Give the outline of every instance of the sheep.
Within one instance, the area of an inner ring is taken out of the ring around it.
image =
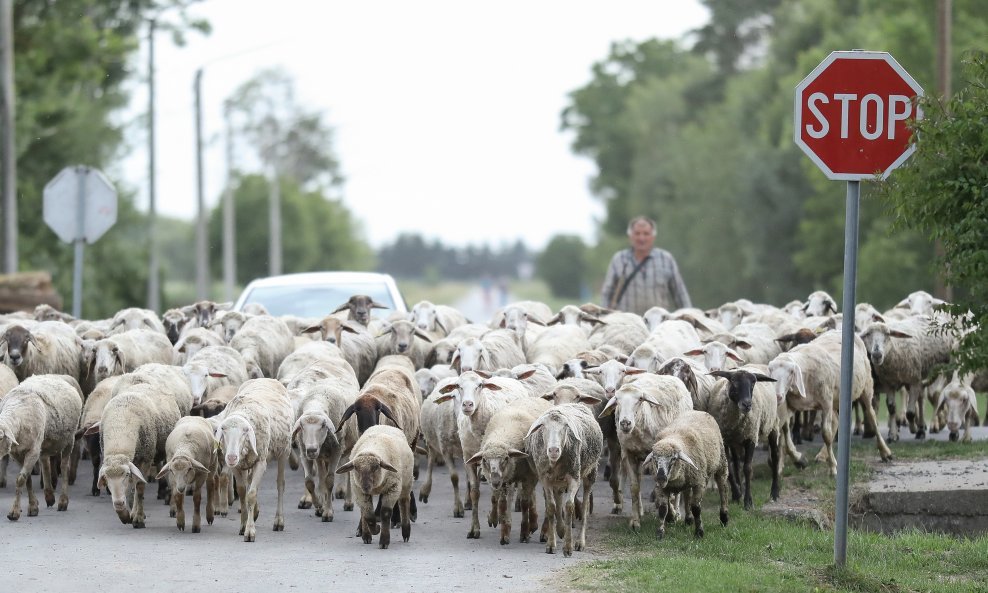
[[[248,379],[246,363],[240,353],[232,348],[222,345],[217,345],[204,348],[191,357],[181,368],[190,384],[194,407],[200,405],[204,398],[209,398],[215,390],[223,386],[227,385],[237,388]]]
[[[650,333],[648,338],[629,355],[629,364],[641,368],[652,370],[667,359],[702,346],[699,336],[696,330],[689,322],[675,319],[671,319],[661,323]]]
[[[743,506],[747,510],[752,509],[751,483],[753,475],[752,460],[756,446],[765,441],[769,446],[769,465],[772,472],[771,499],[778,500],[782,469],[782,458],[780,454],[780,425],[777,413],[777,402],[774,387],[758,384],[776,381],[765,374],[768,368],[763,365],[749,365],[738,369],[711,371],[712,375],[726,379],[717,392],[710,398],[708,410],[720,427],[723,443],[730,453],[731,463],[729,474],[733,500],[741,500],[741,486],[743,480]],[[743,468],[738,468],[738,457],[742,457]],[[743,469],[743,479],[741,474],[738,469]]]
[[[606,348],[604,349],[594,349],[581,352],[574,357],[564,362],[556,377],[558,379],[570,377],[584,377],[584,373],[585,369],[599,366],[605,362],[619,358],[625,358],[626,356],[617,351]]]
[[[20,383],[14,371],[5,365],[0,365],[0,399]]]
[[[7,518],[17,522],[21,513],[21,490],[26,484],[28,496],[28,516],[38,516],[38,503],[31,484],[31,473],[36,464],[40,462],[44,495],[48,507],[55,505],[55,492],[52,483],[52,456],[60,456],[62,482],[57,511],[66,511],[68,506],[69,464],[75,442],[75,432],[82,410],[82,395],[78,387],[58,375],[37,375],[27,378],[0,400],[0,457],[10,456],[22,466],[16,478],[14,500]]]
[[[921,290],[910,293],[894,307],[906,309],[913,315],[922,315],[933,316],[936,312],[936,307],[947,302],[936,297],[925,291]]]
[[[173,345],[177,345],[183,333],[185,328],[191,320],[181,309],[173,308],[163,312],[161,320],[162,324],[165,330],[165,334]]]
[[[512,309],[521,313],[529,321],[534,321],[543,325],[553,316],[552,309],[545,303],[538,301],[526,300],[509,303],[495,312],[492,316],[490,323],[490,328],[503,328],[514,329],[511,325],[511,321],[506,321],[506,317]]]
[[[952,380],[941,390],[935,413],[945,412],[950,441],[958,441],[960,428],[963,427],[964,431],[963,442],[967,443],[972,441],[970,429],[972,425],[977,426],[980,422],[978,417],[976,393],[970,384],[974,377],[969,374],[959,379],[956,371]]]
[[[36,306],[33,312],[33,318],[37,321],[60,321],[66,323],[70,323],[77,320],[70,314],[60,311],[45,302]]]
[[[199,327],[207,328],[214,318],[221,312],[229,312],[233,304],[232,302],[218,303],[208,300],[203,300],[184,307],[180,310],[184,315],[195,323]]]
[[[82,411],[78,429],[75,436],[77,440],[82,439],[82,444],[88,452],[93,466],[93,474],[91,490],[92,496],[99,496],[100,490],[97,485],[99,469],[102,461],[102,452],[99,434],[84,436],[87,430],[101,420],[104,409],[107,403],[116,393],[115,388],[122,376],[116,375],[105,379],[98,383],[86,399]]]
[[[438,364],[428,368],[422,368],[415,371],[415,378],[418,383],[421,392],[424,398],[433,392],[436,386],[441,379],[458,376],[448,364]]]
[[[13,371],[19,382],[35,374],[63,374],[80,378],[80,365],[81,341],[70,326],[60,321],[43,321],[28,327],[24,324],[16,323],[7,326],[0,337],[0,357]]]
[[[546,325],[562,324],[583,327],[587,330],[589,335],[590,328],[583,324],[587,324],[592,327],[602,323],[599,318],[586,312],[574,305],[564,305],[554,316],[545,321]],[[640,322],[641,318],[634,314],[629,314],[637,317]]]
[[[334,344],[324,341],[313,341],[305,344],[291,352],[279,365],[275,378],[286,385],[297,373],[314,363],[325,363],[344,362],[343,354],[340,348]]]
[[[408,358],[400,355],[389,355],[379,360],[377,369],[363,386],[355,402],[346,409],[341,420],[341,426],[352,416],[356,416],[358,431],[361,435],[372,425],[389,422],[401,429],[406,435],[408,444],[414,452],[419,432],[418,422],[422,396],[414,376],[414,371]],[[380,417],[383,413],[386,419],[382,422]]]
[[[738,324],[731,332],[718,334],[711,337],[711,341],[717,341],[723,343],[737,354],[737,350],[743,350],[745,362],[749,364],[766,364],[781,352],[781,345],[775,340],[778,336],[774,329],[765,323],[752,322]],[[706,365],[712,370],[717,370],[709,359]],[[718,361],[718,368],[724,368],[722,361]]]
[[[500,544],[505,545],[510,543],[512,498],[515,484],[519,486],[519,496],[522,513],[519,542],[528,543],[529,537],[537,528],[538,519],[535,507],[534,490],[539,478],[528,461],[528,454],[524,452],[526,434],[535,421],[552,406],[545,399],[521,398],[513,401],[493,414],[488,424],[478,452],[465,462],[469,465],[480,465],[498,501],[497,507],[492,509],[493,525],[500,525]]]
[[[670,494],[686,493],[684,499],[687,510],[691,513],[694,524],[694,537],[701,538],[704,534],[701,513],[703,495],[711,478],[715,481],[720,495],[720,522],[725,527],[729,519],[727,495],[728,465],[720,429],[712,416],[704,411],[689,411],[680,416],[658,434],[657,439],[642,464],[651,465],[655,475],[655,496],[657,520],[656,535],[661,540],[664,536]]]
[[[385,549],[389,548],[393,508],[400,507],[402,536],[405,543],[409,541],[411,529],[410,512],[414,457],[412,451],[404,444],[405,435],[395,427],[379,425],[368,428],[353,446],[350,461],[337,469],[335,473],[342,474],[353,471],[352,482],[357,492],[357,502],[361,510],[358,534],[366,545],[371,543],[373,535],[380,533],[379,548]],[[375,511],[373,500],[374,495],[379,495],[378,503],[379,515]]]
[[[246,320],[243,326],[230,340],[229,345],[240,352],[246,362],[249,378],[275,377],[280,363],[294,350],[294,341],[291,332],[281,320],[274,317],[261,315]]]
[[[768,366],[769,376],[776,380],[777,404],[785,400],[789,410],[794,412],[817,410],[821,417],[821,431],[825,445],[817,456],[817,460],[824,460],[829,464],[831,476],[835,478],[837,467],[832,445],[835,427],[835,417],[840,401],[841,332],[829,331],[810,343],[801,345],[777,356]],[[874,388],[864,344],[860,338],[855,335],[852,369],[852,386],[851,401],[860,400],[863,406],[868,434],[874,432],[881,459],[885,461],[891,460],[892,455],[878,431],[871,400]],[[784,423],[788,418],[779,417]]]
[[[672,357],[656,370],[656,374],[673,376],[678,378],[686,385],[693,401],[693,409],[697,410],[708,411],[710,397],[719,389],[724,380],[710,374],[708,369],[702,364],[684,357]]]
[[[310,324],[301,329],[301,333],[317,335],[322,340],[335,345],[341,349],[343,357],[348,361],[355,371],[358,382],[362,385],[370,375],[378,359],[377,348],[373,337],[361,324],[341,320],[333,316],[327,316],[315,324]]]
[[[528,344],[526,354],[527,362],[534,364],[544,364],[554,376],[562,367],[566,360],[574,357],[579,353],[591,349],[591,344],[586,334],[580,327],[571,325],[554,325],[549,327]]]
[[[827,292],[820,290],[813,292],[808,296],[803,308],[803,310],[808,317],[824,317],[831,313],[838,313],[836,302]]]
[[[247,380],[239,389],[236,397],[228,404],[223,417],[214,434],[223,451],[226,465],[235,474],[241,505],[241,534],[246,542],[253,542],[256,538],[257,491],[268,462],[272,458],[277,459],[277,503],[273,531],[284,531],[284,509],[285,467],[291,448],[291,436],[294,419],[294,413],[287,389],[276,380],[265,378]]]
[[[215,315],[210,323],[206,327],[216,333],[223,339],[225,343],[229,344],[233,338],[240,330],[248,320],[257,316],[242,312],[234,311],[225,311],[220,314]]]
[[[214,507],[217,496],[216,474],[218,473],[218,462],[212,424],[204,418],[193,416],[180,418],[167,438],[165,446],[167,462],[161,467],[156,479],[161,480],[168,476],[172,491],[172,502],[178,530],[185,531],[185,520],[184,501],[187,490],[192,489],[194,507],[192,533],[201,533],[201,509],[202,487],[206,487],[207,498],[206,505],[206,516],[207,524],[212,525],[214,517]]]
[[[154,362],[170,365],[174,360],[172,346],[165,334],[145,329],[135,329],[111,335],[95,343],[92,367],[97,383],[109,376],[131,372],[143,364]]]
[[[454,497],[453,516],[458,519],[464,517],[464,504],[460,497],[459,476],[455,466],[455,459],[463,460],[463,451],[458,432],[459,407],[438,405],[435,400],[442,395],[441,390],[448,385],[456,383],[457,376],[441,378],[423,402],[420,411],[420,427],[423,438],[423,447],[427,456],[427,472],[425,480],[419,490],[419,501],[427,504],[432,488],[433,469],[438,460],[442,460],[448,469]]]
[[[350,381],[343,379],[327,379],[309,387],[300,401],[292,433],[297,442],[305,475],[305,487],[309,496],[300,502],[300,508],[308,508],[307,500],[310,496],[315,505],[315,513],[324,522],[333,521],[334,515],[332,500],[335,473],[342,456],[348,455],[358,436],[357,429],[352,423],[346,423],[337,434],[337,426],[341,426],[344,410],[356,400],[358,387],[352,376]],[[344,504],[352,509],[352,498],[348,497]]]
[[[537,419],[525,436],[526,450],[542,484],[546,502],[547,534],[546,553],[555,553],[557,532],[562,527],[564,556],[570,557],[574,549],[581,552],[586,546],[586,529],[590,512],[591,488],[596,479],[596,475],[603,444],[603,438],[599,426],[589,409],[584,404],[563,404],[552,408]],[[581,484],[585,502],[581,513],[576,512],[574,499]],[[580,534],[576,542],[573,541],[572,527],[578,515],[581,520]]]
[[[135,528],[145,528],[144,492],[150,465],[164,460],[166,439],[181,417],[181,413],[174,399],[160,397],[156,388],[148,383],[139,383],[112,397],[105,407],[100,421],[85,431],[84,436],[100,435],[103,460],[97,475],[97,489],[108,488],[114,509],[123,524],[130,524]],[[127,509],[128,494],[132,483],[135,488],[132,507]]]
[[[448,335],[433,342],[425,361],[424,366],[429,367],[439,364],[449,364],[451,363],[457,347],[460,342],[469,337],[479,338],[489,331],[491,328],[484,324],[474,323],[467,323],[469,324],[459,326],[451,331]]]
[[[708,369],[712,371],[724,370],[730,367],[729,359],[730,360],[743,365],[745,361],[738,352],[724,342],[716,339],[706,343],[700,348],[696,348],[683,353],[684,356],[703,356],[703,365]]]
[[[239,386],[225,385],[211,391],[208,397],[195,406],[190,410],[190,414],[208,418],[216,416],[223,412],[228,404],[235,396]]]
[[[461,413],[458,419],[458,431],[465,460],[478,453],[488,423],[495,412],[516,399],[529,397],[527,388],[517,380],[505,377],[495,377],[485,378],[475,372],[467,371],[460,374],[458,378],[440,390],[441,395],[432,401],[439,404],[456,398]],[[472,518],[471,527],[467,534],[468,539],[476,539],[480,537],[479,516],[479,478],[476,467],[468,467],[467,472],[472,510]]]
[[[398,320],[386,325],[376,339],[376,346],[378,358],[389,355],[397,354],[409,357],[416,369],[423,368],[431,346],[432,338],[425,331],[418,329],[413,322],[406,320]]]
[[[557,381],[548,368],[541,364],[535,364],[525,363],[506,369],[500,369],[494,373],[495,375],[509,377],[520,381],[528,390],[529,395],[533,397],[539,397],[551,389],[556,385]]]
[[[183,365],[189,361],[194,355],[205,347],[216,346],[226,346],[227,342],[213,331],[200,327],[193,327],[183,333],[174,345],[175,354],[175,363],[179,365]]]
[[[658,433],[677,417],[692,409],[692,399],[685,385],[678,378],[665,375],[642,374],[636,379],[621,386],[607,403],[599,417],[615,414],[624,469],[630,480],[631,488],[632,512],[629,523],[631,529],[637,532],[640,528],[642,503],[640,492],[641,488],[642,462],[657,439]]]
[[[136,384],[145,383],[152,385],[159,397],[168,397],[175,401],[182,416],[188,415],[195,402],[193,396],[190,380],[180,367],[158,363],[147,363],[139,367],[132,372],[124,374],[121,379],[115,384],[114,389],[117,394]]]
[[[155,312],[149,309],[131,307],[120,310],[113,316],[108,333],[112,335],[138,329],[144,329],[166,335],[166,331],[164,326]]]
[[[365,295],[352,295],[347,301],[331,312],[333,314],[347,311],[347,319],[358,323],[366,328],[369,327],[372,320],[371,313],[371,309],[376,308],[388,309],[387,306],[374,301],[372,297]]]
[[[426,332],[432,337],[437,338],[448,335],[450,331],[469,322],[465,315],[457,309],[448,305],[434,304],[424,299],[413,306],[409,315],[409,320],[420,330]]]
[[[937,365],[949,362],[955,343],[954,337],[946,332],[933,332],[931,318],[924,316],[917,316],[899,321],[887,321],[881,316],[868,324],[860,334],[874,372],[876,391],[887,393],[887,403],[889,411],[889,440],[898,440],[898,428],[895,423],[894,392],[903,386],[909,391],[905,414],[911,429],[917,439],[925,438],[926,429],[922,390],[923,380],[929,377],[933,369]]]
[[[631,313],[622,313],[622,317],[614,318],[619,313],[615,313],[606,320],[602,322],[591,331],[589,337],[591,348],[596,349],[607,347],[612,347],[625,356],[629,355],[636,347],[648,338],[650,331],[641,317]]]
[[[492,371],[502,368],[510,368],[527,362],[525,354],[511,333],[506,330],[491,330],[479,338],[467,338],[460,342],[450,364],[455,369],[460,372],[471,371]]]

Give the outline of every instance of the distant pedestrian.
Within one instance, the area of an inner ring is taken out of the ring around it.
[[[692,306],[690,298],[673,256],[667,251],[654,247],[656,232],[655,222],[645,216],[637,216],[628,223],[627,231],[631,247],[617,252],[611,259],[601,291],[602,305],[613,309],[643,314],[651,307],[658,306],[671,310]]]
[[[483,295],[483,302],[485,311],[490,311],[493,309],[492,302],[492,290],[493,280],[489,274],[485,274],[481,279],[481,284]]]
[[[507,277],[501,276],[498,281],[499,301],[499,306],[503,307],[508,304],[509,290],[509,283]]]

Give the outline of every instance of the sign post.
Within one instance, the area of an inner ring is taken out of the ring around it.
[[[117,214],[117,194],[112,185],[99,170],[84,166],[71,166],[62,170],[45,187],[43,193],[43,219],[63,242],[75,243],[72,316],[81,318],[83,261],[83,249],[86,242],[93,243],[99,238],[115,223]]]
[[[834,556],[837,568],[846,564],[847,540],[852,373],[854,340],[854,319],[860,191],[860,181],[864,179],[885,178],[911,155],[915,148],[910,142],[911,132],[907,121],[923,117],[913,100],[923,95],[922,88],[887,52],[855,51],[834,51],[796,86],[794,103],[795,143],[812,159],[828,178],[847,181],[846,205],[841,368],[837,459],[838,463]]]

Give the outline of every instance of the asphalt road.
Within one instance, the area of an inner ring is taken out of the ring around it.
[[[549,556],[535,534],[531,544],[516,543],[520,513],[514,513],[512,544],[500,546],[497,528],[488,527],[485,519],[491,500],[485,483],[481,491],[481,540],[466,539],[471,514],[461,519],[452,518],[452,492],[446,468],[436,468],[429,504],[418,503],[418,518],[407,544],[401,541],[400,530],[392,530],[391,548],[381,551],[376,542],[366,546],[355,534],[360,509],[344,513],[341,500],[334,503],[335,522],[323,523],[309,510],[296,509],[303,486],[302,471],[287,471],[285,532],[271,531],[276,498],[274,463],[263,478],[256,543],[245,543],[239,534],[238,502],[227,518],[217,517],[210,527],[203,516],[202,533],[191,534],[191,496],[186,499],[187,531],[178,531],[166,505],[156,500],[146,500],[147,527],[139,530],[119,522],[108,495],[90,496],[91,463],[80,462],[78,481],[70,488],[70,503],[66,513],[46,508],[40,492],[40,515],[28,518],[26,494],[22,497],[22,517],[14,523],[0,517],[0,558],[0,593],[76,593],[87,590],[119,593],[150,587],[155,591],[205,590],[269,593],[276,591],[393,591],[398,592],[545,591],[544,582],[562,569],[596,557],[593,525],[587,533],[589,551],[575,552],[572,558],[564,558],[561,551]],[[14,462],[8,470],[8,486],[0,491],[0,509],[5,517],[13,500]],[[602,501],[609,501],[606,482],[599,481],[594,489],[598,515],[608,511]],[[152,497],[156,487],[147,488]]]

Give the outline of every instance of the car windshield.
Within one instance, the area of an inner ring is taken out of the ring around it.
[[[378,318],[384,319],[395,310],[395,304],[385,284],[381,283],[335,283],[331,285],[258,286],[254,288],[245,298],[243,305],[258,303],[264,306],[273,316],[290,315],[309,318],[321,318],[331,313],[354,295],[367,295],[380,305],[386,305],[388,309],[375,309],[373,315]]]

